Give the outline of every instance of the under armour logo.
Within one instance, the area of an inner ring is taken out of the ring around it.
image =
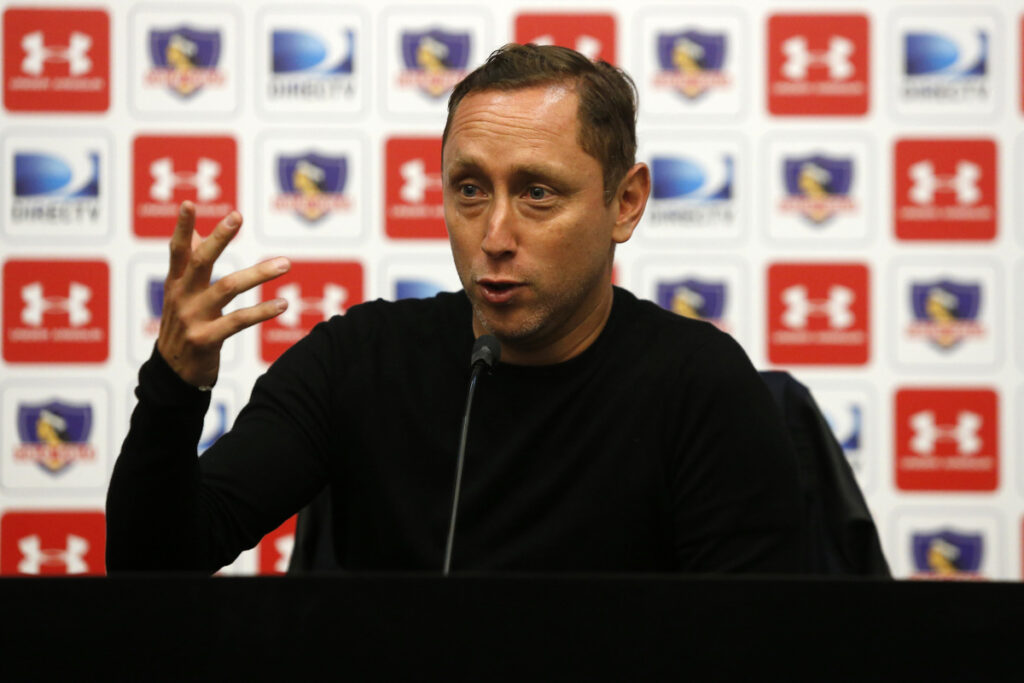
[[[982,448],[982,440],[978,433],[982,425],[982,418],[979,414],[968,411],[958,412],[956,425],[936,424],[935,414],[931,411],[920,411],[910,416],[909,421],[914,434],[910,441],[910,447],[914,452],[922,454],[932,454],[938,441],[955,441],[959,454],[974,455]]]
[[[827,316],[829,327],[836,329],[843,329],[851,327],[855,321],[854,313],[849,309],[856,296],[852,289],[839,285],[830,286],[827,299],[810,299],[805,285],[794,285],[784,289],[781,296],[787,308],[782,315],[783,324],[791,328],[805,327],[810,316]]]
[[[855,68],[849,58],[855,50],[854,43],[849,39],[839,36],[831,36],[827,50],[809,51],[806,36],[794,36],[783,42],[782,49],[788,58],[781,69],[783,75],[790,80],[802,80],[806,78],[809,68],[813,66],[824,66],[828,68],[829,77],[834,80],[846,80],[854,74]]]
[[[168,156],[153,161],[150,165],[150,173],[154,180],[150,188],[150,195],[152,199],[159,201],[170,201],[175,190],[180,186],[195,187],[198,201],[212,201],[220,196],[221,190],[216,180],[220,174],[221,168],[220,164],[214,160],[207,158],[200,158],[194,173],[176,171],[172,159]]]
[[[441,185],[440,174],[426,174],[424,159],[413,159],[401,164],[399,171],[403,181],[400,191],[400,197],[403,202],[413,204],[423,203],[426,191],[430,189],[438,189]]]
[[[287,309],[276,318],[285,327],[298,327],[302,313],[313,312],[320,313],[325,320],[335,315],[340,315],[344,313],[344,305],[348,297],[348,290],[344,287],[334,284],[324,284],[322,298],[302,298],[300,285],[294,283],[279,287],[276,292],[276,296],[285,299],[288,303]]]
[[[37,327],[42,325],[44,314],[58,312],[67,312],[72,327],[80,327],[90,322],[92,315],[87,305],[92,296],[92,290],[88,286],[74,282],[70,283],[67,297],[45,296],[41,282],[34,282],[21,287],[21,295],[24,305],[21,314],[21,319],[24,324]]]
[[[292,552],[294,547],[295,537],[292,533],[278,538],[274,542],[274,547],[278,555],[274,565],[274,572],[286,573]]]
[[[977,185],[981,175],[981,166],[969,161],[961,160],[957,163],[955,175],[936,175],[932,161],[924,160],[911,165],[908,172],[914,183],[908,193],[911,200],[917,204],[931,204],[937,191],[955,192],[957,204],[974,204],[981,200],[981,191]]]
[[[68,46],[48,46],[44,44],[43,31],[35,31],[25,35],[22,39],[21,46],[26,53],[21,63],[21,68],[24,73],[36,76],[41,75],[46,63],[64,62],[68,64],[70,76],[78,76],[88,73],[92,67],[92,61],[88,56],[88,52],[92,45],[92,38],[86,34],[79,32],[71,32]]]
[[[596,60],[600,54],[602,47],[602,42],[598,39],[592,36],[586,35],[581,35],[576,38],[573,49],[583,55],[590,60]],[[546,34],[535,38],[531,42],[540,46],[549,46],[555,44],[554,38],[551,34]]]
[[[40,537],[34,534],[21,538],[17,543],[23,559],[18,564],[18,572],[23,574],[38,575],[42,567],[65,566],[67,574],[82,574],[87,572],[89,568],[84,558],[90,547],[89,543],[86,539],[69,533],[66,538],[66,547],[62,549],[48,548],[42,548]]]

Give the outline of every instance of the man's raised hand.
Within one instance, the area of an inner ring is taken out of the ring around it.
[[[194,232],[195,206],[186,200],[180,207],[177,224],[170,243],[170,266],[164,289],[164,301],[157,346],[158,351],[174,371],[185,381],[197,387],[212,386],[217,379],[221,346],[228,337],[250,326],[274,317],[286,309],[287,301],[279,298],[224,314],[221,309],[239,294],[289,271],[290,263],[286,258],[271,259],[225,276],[210,284],[213,264],[237,233],[242,221],[240,213],[232,212],[220,222],[205,240]]]

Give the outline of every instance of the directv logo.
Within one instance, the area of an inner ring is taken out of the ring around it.
[[[988,99],[989,79],[988,57],[990,42],[988,31],[968,28],[960,31],[907,31],[903,37],[904,57],[903,96],[909,100],[967,102]]]
[[[86,152],[79,155],[63,155],[40,151],[14,153],[14,194],[12,199],[10,219],[14,222],[44,222],[66,224],[94,224],[100,219],[99,196],[100,158],[99,152]]]
[[[396,280],[394,284],[395,300],[408,299],[421,299],[432,298],[445,289],[437,283],[428,280],[403,278]]]
[[[708,154],[700,158],[693,156],[654,156],[651,162],[653,203],[651,216],[652,222],[677,223],[688,225],[702,225],[734,221],[735,210],[733,199],[734,160],[731,154]]]
[[[277,29],[272,32],[271,76],[268,83],[268,95],[270,99],[300,99],[327,100],[353,96],[355,89],[354,72],[355,32],[351,29],[341,29],[331,32]]]

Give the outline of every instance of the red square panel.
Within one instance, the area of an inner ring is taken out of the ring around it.
[[[293,551],[295,538],[297,514],[287,520],[275,530],[265,535],[258,545],[258,575],[285,575]]]
[[[832,263],[774,264],[768,270],[768,358],[775,364],[814,364],[855,365],[868,363],[870,348],[869,301],[869,270],[864,264]]]
[[[600,59],[611,64],[616,64],[616,33],[615,18],[611,14],[583,13],[529,13],[518,15],[515,20],[515,42],[521,44],[533,43],[541,45],[557,45],[574,49],[592,60]]]
[[[3,265],[3,358],[9,362],[52,363],[97,363],[107,360],[109,345],[109,267],[102,261],[10,260]]]
[[[0,574],[29,576],[52,575],[102,575],[105,571],[105,516],[100,511],[7,511],[0,518]]]
[[[196,204],[196,229],[203,235],[208,234],[219,221],[234,209],[237,203],[237,153],[235,139],[229,136],[140,136],[135,138],[133,148],[133,231],[139,237],[169,237],[173,234],[180,203],[186,199]]]
[[[997,170],[997,149],[995,141],[987,139],[961,139],[937,138],[928,139],[899,140],[895,147],[894,172],[894,218],[897,238],[908,240],[991,240],[996,237],[998,213]]]
[[[385,230],[388,237],[399,239],[447,239],[447,232],[444,220],[443,189],[441,178],[441,139],[437,137],[423,137],[407,138],[389,138],[386,143],[385,214]]]
[[[109,40],[109,14],[103,10],[9,8],[4,13],[4,44],[3,53],[4,105],[9,111],[26,112],[99,112],[108,110],[110,97]]]
[[[998,400],[995,392],[987,389],[902,389],[896,393],[895,412],[895,471],[898,489],[921,491],[993,491],[998,485],[999,456],[998,429]]]
[[[363,302],[363,266],[357,262],[329,261],[293,261],[291,269],[285,275],[260,286],[260,301],[282,298],[288,302],[288,307],[281,315],[260,324],[260,356],[264,362],[270,363],[277,359],[283,352],[306,335],[313,326],[335,315],[341,315],[350,307]]]
[[[778,14],[770,17],[768,24],[767,97],[769,112],[778,115],[865,115],[869,109],[870,93],[869,19],[863,14],[828,14],[814,15]]]

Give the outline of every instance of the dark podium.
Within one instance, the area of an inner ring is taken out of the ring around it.
[[[1001,583],[628,576],[372,576],[265,578],[164,577],[21,579],[0,579],[0,677],[4,680],[426,680],[617,680],[853,680],[1020,680],[1019,635],[1024,618],[1024,585]]]

